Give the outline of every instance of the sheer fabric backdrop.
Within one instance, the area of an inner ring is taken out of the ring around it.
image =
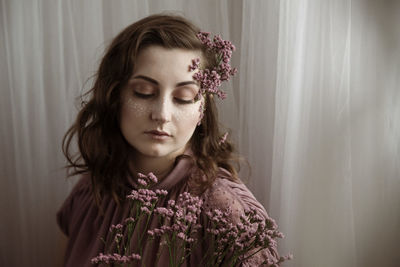
[[[284,266],[396,266],[400,260],[397,242],[400,238],[400,89],[400,3],[396,1],[351,0],[245,1],[93,1],[14,1],[0,0],[0,57],[1,61],[0,134],[0,184],[2,191],[0,195],[0,266],[54,266],[62,256],[59,231],[55,222],[55,213],[71,189],[75,180],[65,181],[64,160],[61,150],[61,138],[73,121],[79,105],[76,97],[89,88],[105,47],[115,35],[127,25],[149,14],[170,11],[184,15],[207,31],[218,33],[234,42],[238,49],[232,64],[239,67],[239,74],[226,88],[229,98],[219,104],[221,120],[229,127],[240,151],[247,157],[251,165],[251,176],[247,184],[276,220],[287,237],[280,244],[281,253],[292,252],[295,258]]]

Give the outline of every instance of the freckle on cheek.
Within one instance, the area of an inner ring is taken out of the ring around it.
[[[187,121],[198,117],[199,115],[199,109],[196,105],[196,107],[191,107],[190,109],[178,110],[175,111],[175,117],[177,121]]]
[[[138,115],[143,115],[147,113],[148,112],[148,108],[134,101],[133,101],[130,97],[126,103],[128,108],[135,112]]]

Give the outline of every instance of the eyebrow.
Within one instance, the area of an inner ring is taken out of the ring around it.
[[[157,81],[149,77],[142,75],[136,75],[138,76],[134,76],[133,79],[142,79],[147,81],[153,84],[158,86],[160,84]],[[182,81],[184,82],[180,82],[175,85],[177,87],[179,87],[192,84],[198,86],[198,83],[194,81]]]

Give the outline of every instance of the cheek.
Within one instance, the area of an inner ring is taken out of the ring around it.
[[[200,116],[200,104],[195,104],[197,105],[192,105],[192,106],[179,109],[176,109],[175,113],[175,117],[176,121],[187,126],[190,126],[190,124],[197,124],[198,121]]]
[[[150,108],[149,106],[137,101],[133,101],[133,99],[129,98],[125,103],[124,105],[126,110],[128,111],[136,117],[142,117],[146,115],[150,112]]]

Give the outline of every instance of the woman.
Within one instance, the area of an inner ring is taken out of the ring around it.
[[[158,180],[151,188],[168,190],[168,195],[157,203],[161,208],[185,192],[201,197],[203,210],[198,221],[207,224],[206,210],[230,210],[230,221],[237,224],[245,210],[252,209],[265,218],[269,218],[264,209],[239,179],[234,165],[237,161],[231,144],[219,130],[214,97],[224,95],[216,86],[222,80],[227,79],[235,72],[226,64],[222,66],[220,62],[229,63],[230,52],[225,50],[225,59],[216,59],[215,50],[210,49],[210,40],[198,34],[199,30],[184,18],[166,15],[154,15],[145,18],[127,27],[113,40],[101,62],[89,100],[78,114],[76,121],[66,134],[63,141],[63,150],[75,174],[83,175],[57,214],[58,224],[69,239],[65,259],[65,266],[91,266],[91,259],[107,249],[100,238],[108,238],[110,226],[118,224],[129,216],[129,208],[125,196],[133,189],[138,188],[138,173],[154,173]],[[159,243],[146,239],[141,248],[140,266],[167,266],[168,255]],[[265,249],[248,260],[247,265],[252,266],[259,265],[265,261],[271,264],[280,261],[274,242],[269,249]],[[191,252],[184,262],[183,266],[203,266],[202,260],[210,244],[206,239]],[[212,81],[209,70],[221,66],[224,73]],[[70,151],[71,142],[76,135],[80,154],[72,155]],[[133,240],[144,230],[134,229]],[[156,226],[158,222],[155,217],[150,220],[150,226]],[[198,235],[205,235],[200,230]]]

